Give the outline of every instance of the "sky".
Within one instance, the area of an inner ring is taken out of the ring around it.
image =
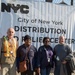
[[[53,3],[59,3],[63,1],[69,5],[70,5],[71,1],[72,0],[53,0]],[[44,0],[32,0],[35,1],[46,1]],[[22,1],[32,1],[30,0],[19,0]],[[75,4],[75,0],[74,1],[74,6]]]
[[[68,4],[70,5],[71,0],[53,0],[54,3],[59,3],[63,1]]]

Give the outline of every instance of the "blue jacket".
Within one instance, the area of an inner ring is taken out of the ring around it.
[[[50,62],[50,64],[48,61],[46,52],[44,44],[43,46],[39,47],[38,52],[37,65],[37,67],[39,67],[43,69],[44,68],[49,67],[53,67],[53,56],[51,57]],[[52,51],[53,53],[52,47],[50,46],[48,46],[47,49]]]
[[[35,67],[36,69],[36,65],[37,59],[36,61],[37,57],[36,59],[37,55],[36,57],[37,51],[37,49],[33,46],[31,45],[29,52],[27,53],[27,57],[29,60],[29,64],[27,65],[30,65],[26,67],[29,67],[27,68],[33,71],[34,69]],[[17,53],[16,61],[17,60],[16,62],[18,63],[16,63],[17,67],[18,70],[19,68],[19,63],[25,60],[26,56],[26,52],[27,52],[25,45],[23,45],[25,44],[21,45],[18,49],[16,53]]]

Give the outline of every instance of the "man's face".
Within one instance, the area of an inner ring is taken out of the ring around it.
[[[14,29],[12,28],[10,28],[7,33],[7,35],[9,38],[13,38],[13,37],[15,33]]]
[[[59,37],[59,42],[60,44],[64,44],[65,40],[64,36],[60,36],[62,37]]]
[[[26,41],[25,39],[25,44],[26,46],[30,46],[31,44],[31,39],[27,39]]]

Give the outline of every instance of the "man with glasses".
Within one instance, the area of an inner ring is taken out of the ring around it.
[[[38,54],[37,67],[38,67],[37,71],[40,75],[41,72],[41,75],[49,75],[50,73],[51,67],[53,67],[53,50],[51,46],[50,45],[50,38],[48,37],[44,37],[43,40],[43,44],[45,45],[40,46],[38,50]]]

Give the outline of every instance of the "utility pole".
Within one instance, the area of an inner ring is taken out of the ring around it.
[[[52,2],[54,0],[46,0],[46,2]]]
[[[73,5],[73,0],[71,0],[71,5]]]

